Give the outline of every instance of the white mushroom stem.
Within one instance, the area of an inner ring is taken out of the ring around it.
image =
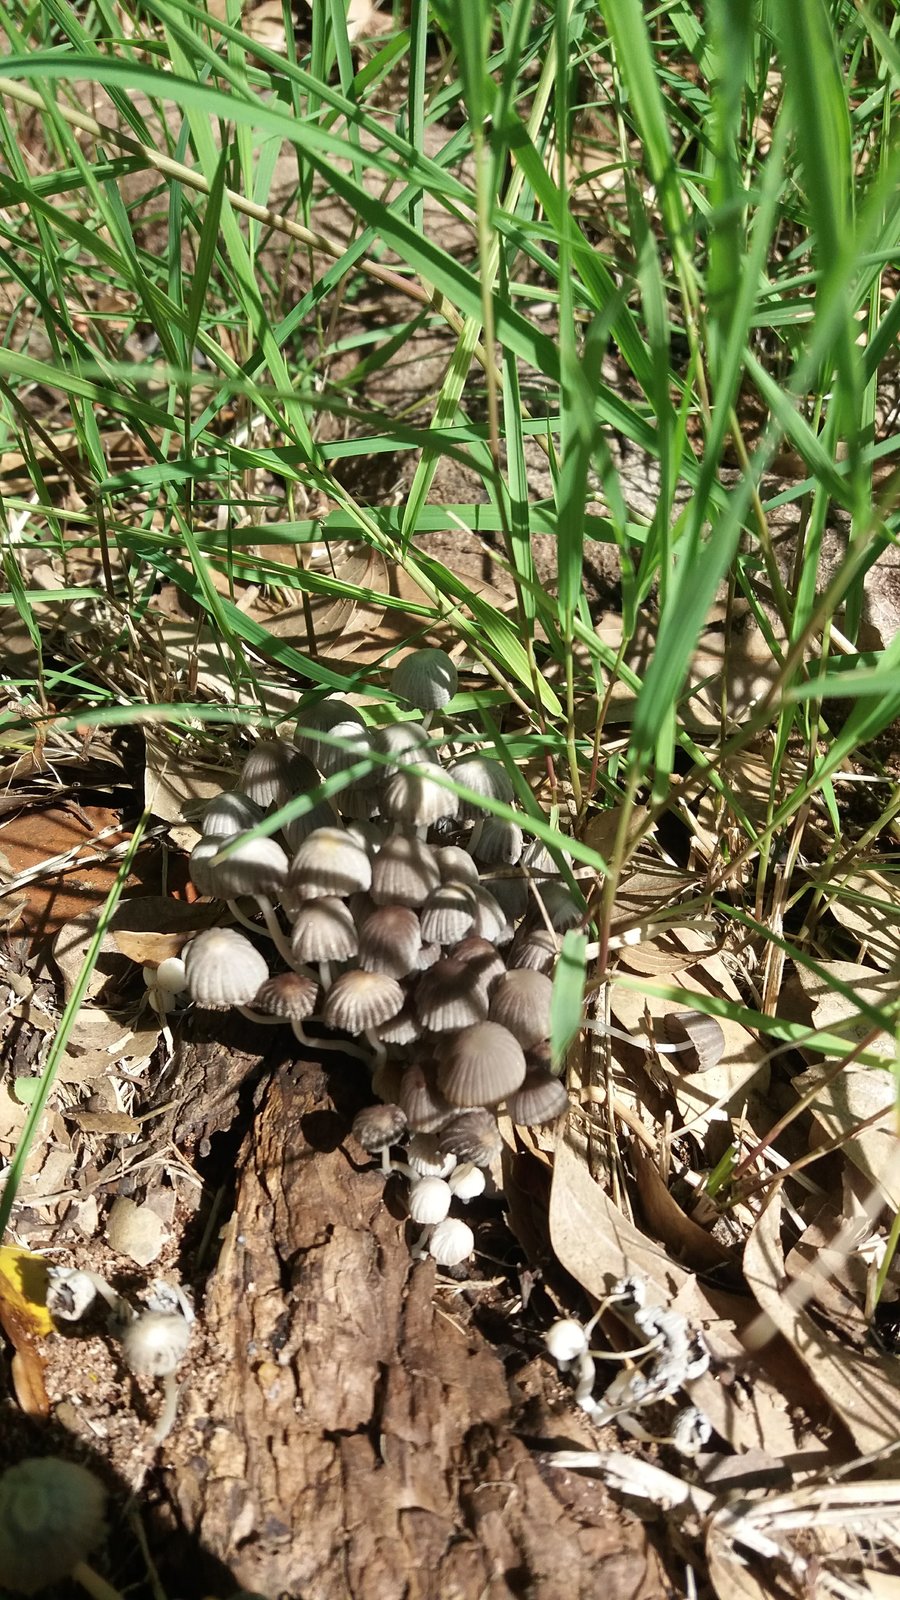
[[[589,1353],[595,1360],[614,1361],[625,1361],[637,1358],[658,1350],[664,1342],[663,1334],[658,1334],[642,1346],[622,1351],[603,1351],[591,1349]]]
[[[333,980],[330,960],[320,959],[318,963],[318,969],[320,985],[324,993],[328,992],[332,986]]]
[[[266,931],[281,956],[292,970],[298,970],[296,960],[289,940],[281,928],[273,905],[266,897],[257,895],[253,897],[263,916]],[[258,934],[262,931],[257,924],[244,913],[236,899],[228,899],[226,903],[232,915],[241,925]]]
[[[589,1411],[593,1409],[592,1392],[595,1375],[595,1367],[594,1362],[589,1352],[585,1352],[572,1363],[577,1379],[574,1395],[576,1403],[584,1409]]]
[[[653,1050],[660,1054],[673,1054],[697,1048],[691,1040],[675,1043],[668,1043],[633,1034],[597,1019],[584,1019],[581,1026],[587,1031],[634,1045],[648,1052]]]
[[[321,1050],[333,1050],[362,1060],[371,1066],[372,1058],[369,1051],[349,1041],[318,1037],[311,1037],[306,1034],[302,1021],[291,1021],[291,1028],[299,1043],[305,1048],[313,1052]],[[319,1017],[307,1020],[324,1020]]]
[[[424,1260],[428,1258],[428,1244],[433,1232],[433,1225],[425,1226],[418,1238],[411,1247],[410,1253],[413,1260]]]
[[[169,1435],[175,1423],[181,1387],[175,1378],[174,1373],[168,1373],[163,1380],[163,1402],[156,1425],[153,1431],[153,1440],[156,1445],[160,1445]]]
[[[373,1054],[372,1062],[373,1074],[380,1067],[384,1065],[387,1059],[387,1051],[386,1046],[375,1034],[372,1028],[365,1030],[365,1038],[371,1047]]]
[[[108,1583],[87,1562],[81,1561],[73,1567],[70,1576],[96,1600],[124,1600],[121,1592]]]

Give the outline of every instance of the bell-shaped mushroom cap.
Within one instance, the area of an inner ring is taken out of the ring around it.
[[[350,820],[346,823],[346,830],[367,852],[372,859],[388,838],[388,830],[385,824],[375,820],[355,818]]]
[[[523,1086],[507,1098],[507,1111],[512,1121],[520,1125],[536,1126],[553,1121],[569,1109],[569,1100],[564,1085],[559,1078],[545,1071],[534,1071],[527,1074]]]
[[[375,1028],[376,1037],[383,1043],[401,1047],[413,1044],[423,1037],[423,1028],[418,1019],[411,997],[407,996],[401,1009],[393,1016]]]
[[[122,1336],[122,1352],[127,1366],[133,1373],[163,1378],[174,1372],[187,1349],[190,1338],[192,1324],[182,1313],[148,1310],[137,1316],[124,1330]]]
[[[441,1152],[438,1140],[434,1134],[415,1131],[409,1140],[406,1149],[406,1162],[417,1176],[437,1176],[446,1178],[456,1165],[456,1157]]]
[[[260,837],[239,840],[220,861],[209,862],[206,869],[208,879],[213,885],[214,893],[221,898],[230,899],[244,895],[279,897],[286,884],[289,867],[288,857],[276,840],[270,837]],[[230,841],[222,840],[222,849],[228,849]]]
[[[509,952],[508,960],[511,968],[522,969],[530,969],[547,974],[552,973],[557,958],[560,942],[555,933],[540,925],[530,925],[518,929]]]
[[[315,979],[294,971],[287,971],[269,979],[261,985],[252,1002],[252,1010],[289,1021],[301,1021],[315,1013],[320,986]]]
[[[479,838],[472,844],[472,853],[479,860],[490,866],[513,866],[521,859],[524,846],[524,837],[521,829],[516,823],[495,817],[489,817],[484,823]]]
[[[443,957],[445,953],[442,947],[436,943],[423,943],[417,955],[415,966],[417,972],[424,972],[434,965]]]
[[[467,1224],[460,1219],[452,1217],[447,1217],[434,1227],[429,1238],[427,1248],[429,1253],[437,1264],[449,1267],[459,1265],[473,1253],[475,1243],[474,1234]]]
[[[442,882],[466,883],[471,887],[476,887],[480,880],[477,866],[471,854],[460,846],[446,845],[437,848],[435,852],[439,867]]]
[[[391,688],[395,695],[422,711],[427,712],[442,709],[456,695],[458,676],[455,665],[445,652],[436,648],[422,648],[411,653],[398,664],[391,677]]]
[[[389,905],[376,908],[361,925],[359,937],[359,965],[366,970],[386,973],[395,978],[404,978],[413,972],[422,941],[419,920],[414,911],[407,907]]]
[[[334,695],[303,708],[299,714],[295,741],[299,750],[311,760],[320,773],[327,777],[352,765],[362,756],[368,754],[372,747],[371,734],[360,712],[341,696]]]
[[[680,1071],[687,1073],[707,1071],[716,1066],[725,1051],[725,1036],[719,1023],[715,1018],[694,1010],[685,1010],[680,1012],[667,1012],[663,1022],[663,1029],[667,1042],[683,1047],[674,1060]]]
[[[325,961],[342,961],[351,959],[357,954],[358,938],[356,926],[350,911],[342,900],[332,897],[324,897],[303,903],[292,928],[291,945],[294,956],[302,963]]]
[[[513,786],[505,769],[499,761],[486,757],[479,753],[469,753],[454,760],[447,768],[448,774],[460,784],[479,795],[509,804],[514,798]],[[459,814],[461,818],[470,820],[482,817],[484,813],[479,805],[459,799]]]
[[[319,829],[325,827],[340,828],[340,819],[332,800],[323,799],[283,824],[281,831],[291,852],[296,853],[306,838]],[[308,791],[296,790],[289,798],[295,799]]]
[[[375,858],[372,869],[372,896],[378,905],[395,904],[414,908],[422,905],[430,891],[437,886],[440,876],[434,852],[423,840],[396,835],[386,841]]]
[[[290,890],[300,900],[330,897],[340,898],[359,890],[368,890],[372,880],[372,865],[366,849],[353,835],[340,827],[322,827],[314,831],[302,842],[291,863],[289,881]]]
[[[413,721],[388,724],[376,730],[373,736],[373,748],[384,756],[392,758],[389,763],[382,765],[381,772],[385,778],[393,776],[406,764],[437,765],[437,758],[429,746],[429,733],[420,722]]]
[[[407,1197],[408,1212],[412,1221],[420,1225],[427,1226],[439,1223],[448,1215],[453,1193],[446,1181],[437,1175],[418,1177],[410,1185]]]
[[[379,1153],[397,1143],[402,1139],[407,1127],[406,1115],[399,1106],[391,1104],[376,1104],[362,1109],[353,1120],[352,1131],[354,1136],[364,1149],[372,1153]]]
[[[552,982],[545,974],[531,969],[520,968],[509,971],[496,985],[491,996],[489,1017],[514,1035],[525,1051],[549,1035]]]
[[[452,949],[451,953],[454,958],[466,963],[479,986],[489,997],[499,979],[505,975],[506,967],[502,957],[491,942],[475,934],[469,934]]]
[[[495,1022],[487,1021],[463,1029],[443,1045],[439,1062],[438,1085],[441,1091],[452,1104],[467,1107],[482,1107],[500,1103],[522,1085],[526,1074],[525,1057],[521,1046],[509,1031]]]
[[[206,1009],[227,1009],[236,1005],[250,1005],[259,989],[269,976],[267,965],[263,957],[243,935],[230,928],[213,928],[197,934],[185,948],[184,957],[189,993],[196,1004]]]
[[[381,768],[377,773],[371,774],[366,778],[349,784],[334,796],[334,803],[345,823],[358,822],[368,822],[381,814],[380,794]]]
[[[446,1032],[465,1028],[488,1017],[488,993],[478,984],[467,964],[453,957],[446,957],[436,963],[419,978],[414,993],[417,1014],[424,1027],[433,1032]]]
[[[399,1085],[398,1100],[406,1114],[410,1126],[415,1132],[430,1133],[437,1131],[454,1115],[454,1110],[437,1089],[431,1074],[418,1064],[411,1064],[405,1068]]]
[[[404,999],[403,991],[398,982],[385,974],[354,969],[343,974],[334,982],[325,999],[322,1016],[329,1026],[354,1034],[362,1034],[395,1016],[401,1009]]]
[[[236,791],[226,791],[213,798],[206,807],[203,815],[201,831],[205,837],[223,840],[256,826],[262,819],[264,813],[262,808],[251,800],[246,794]]]
[[[473,925],[476,911],[475,891],[464,883],[445,882],[441,884],[428,895],[421,912],[421,926],[423,938],[428,942],[433,942],[443,946],[457,943],[469,932]]]
[[[24,1459],[0,1475],[0,1585],[17,1593],[32,1594],[67,1577],[105,1536],[106,1488],[86,1467],[51,1456]]]
[[[317,787],[321,780],[313,764],[290,744],[283,739],[265,739],[259,741],[247,757],[241,770],[239,785],[242,792],[264,810],[270,807],[280,807],[293,797]]]
[[[550,880],[537,886],[546,915],[555,931],[562,932],[580,925],[584,920],[584,914],[575,901],[567,886],[561,881]]]
[[[514,931],[497,900],[484,886],[480,885],[475,891],[476,906],[473,930],[476,934],[495,944],[504,944],[512,938]]]
[[[417,827],[429,827],[442,819],[455,817],[457,810],[457,797],[450,788],[443,787],[427,776],[404,767],[386,780],[380,794],[380,808],[383,814],[395,822]]]
[[[211,863],[219,854],[223,842],[221,838],[208,838],[204,835],[192,849],[189,860],[190,879],[201,895],[214,896],[216,892],[213,886],[213,876],[211,870]]]
[[[441,1152],[455,1156],[459,1162],[472,1163],[480,1167],[488,1167],[501,1152],[502,1142],[496,1117],[483,1107],[458,1113],[438,1134]]]
[[[556,861],[542,840],[535,837],[530,839],[524,848],[520,863],[533,877],[554,876],[559,874],[560,869]],[[565,851],[561,851],[562,858],[571,865],[571,859]]]

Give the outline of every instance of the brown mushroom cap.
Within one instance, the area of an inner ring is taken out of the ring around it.
[[[372,865],[367,851],[348,831],[338,827],[322,827],[311,833],[301,844],[291,863],[289,885],[292,893],[300,900],[324,897],[343,897],[358,890],[368,890],[372,877]]]
[[[386,841],[375,858],[372,869],[372,896],[378,905],[393,904],[416,908],[422,905],[430,891],[437,886],[440,876],[434,852],[423,840],[396,835]]]
[[[445,1032],[460,1029],[485,1019],[488,1013],[487,992],[476,981],[470,968],[463,962],[453,957],[446,957],[437,962],[420,977],[414,991],[416,1011],[423,1026],[433,1032]]]
[[[303,903],[294,921],[291,938],[291,947],[294,955],[300,962],[341,961],[352,959],[356,955],[358,947],[357,929],[349,908],[339,898],[323,897]]]
[[[490,996],[499,979],[506,974],[506,966],[502,957],[491,942],[475,934],[469,934],[452,948],[451,954],[454,958],[465,962],[471,969],[480,987]]]
[[[260,987],[252,1001],[252,1009],[267,1015],[282,1018],[286,1021],[301,1021],[315,1013],[320,986],[315,979],[293,971],[287,971],[266,980]]]
[[[407,1119],[402,1109],[396,1105],[377,1104],[365,1108],[359,1112],[353,1120],[352,1131],[355,1138],[368,1152],[377,1153],[392,1146],[401,1139],[407,1128]]]
[[[506,973],[498,982],[492,992],[489,1013],[490,1019],[508,1029],[525,1049],[529,1049],[549,1035],[552,982],[545,974],[527,968],[517,968]]]
[[[676,1056],[667,1058],[679,1070],[686,1073],[707,1071],[716,1066],[724,1053],[725,1037],[720,1024],[715,1018],[694,1010],[667,1013],[663,1022],[663,1031],[666,1039],[670,1044],[691,1045]]]
[[[552,973],[558,954],[560,942],[556,934],[545,927],[532,925],[531,927],[522,927],[517,931],[508,955],[508,961],[511,968],[529,969],[548,974]]]
[[[441,1052],[438,1074],[438,1087],[451,1104],[468,1107],[484,1107],[501,1102],[520,1087],[526,1075],[525,1057],[522,1048],[512,1034],[495,1022],[485,1021],[463,1029],[448,1040]]]
[[[196,1004],[207,1009],[228,1009],[236,1005],[250,1005],[260,987],[269,976],[266,960],[243,935],[230,928],[213,928],[197,934],[186,947],[184,954],[188,991]]]
[[[454,1109],[439,1092],[434,1081],[434,1074],[417,1063],[405,1067],[398,1091],[398,1101],[406,1114],[409,1125],[415,1132],[430,1133],[440,1129],[455,1114]]]
[[[479,837],[472,847],[472,853],[477,859],[489,866],[513,866],[521,859],[524,846],[524,837],[521,829],[516,823],[496,817],[490,817],[485,822]]]
[[[564,1085],[559,1078],[543,1070],[528,1072],[521,1088],[507,1098],[507,1111],[512,1121],[520,1125],[536,1126],[553,1121],[569,1109],[569,1100]]]
[[[367,916],[360,927],[359,942],[359,963],[365,970],[383,972],[397,979],[408,976],[415,968],[422,941],[419,919],[409,907],[389,905],[378,907]]]
[[[405,996],[398,982],[385,974],[354,969],[341,975],[331,987],[325,999],[322,1016],[328,1025],[353,1034],[361,1034],[387,1021],[400,1012]]]

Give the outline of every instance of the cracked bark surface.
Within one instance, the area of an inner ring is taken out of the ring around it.
[[[444,1290],[435,1295],[435,1268],[411,1261],[402,1218],[380,1174],[362,1165],[347,1131],[359,1097],[353,1075],[301,1062],[261,1084],[256,1114],[238,1159],[236,1200],[204,1307],[209,1362],[188,1393],[184,1418],[167,1451],[168,1491],[186,1534],[245,1590],[306,1600],[495,1600],[511,1595],[550,1600],[655,1596],[672,1592],[643,1527],[614,1504],[600,1483],[547,1469],[515,1429],[525,1411],[497,1353],[467,1321],[465,1307]],[[559,1420],[545,1417],[548,1436],[560,1434]],[[531,1434],[537,1414],[533,1400],[527,1409]]]

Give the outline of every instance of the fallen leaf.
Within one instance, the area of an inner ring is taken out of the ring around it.
[[[32,1335],[45,1335],[53,1330],[53,1321],[46,1308],[47,1264],[43,1258],[19,1247],[3,1245],[0,1249],[0,1297],[5,1307],[14,1311]]]
[[[895,969],[900,955],[900,887],[884,873],[872,870],[853,874],[837,886],[827,884],[830,908],[841,927],[856,934],[867,956],[883,970]]]
[[[885,1202],[895,1209],[900,1208],[900,1138],[898,1132],[897,1080],[891,1070],[849,1062],[835,1077],[833,1068],[818,1063],[792,1079],[792,1088],[800,1097],[816,1091],[809,1110],[829,1140],[842,1139],[841,1149],[859,1170],[876,1185]],[[873,1118],[878,1119],[867,1128],[860,1125]]]
[[[203,810],[204,804],[222,791],[233,786],[235,774],[233,765],[213,764],[205,753],[196,753],[182,741],[178,742],[155,728],[147,727],[145,733],[144,799],[153,814],[166,822],[179,823]]]
[[[654,1236],[660,1239],[673,1253],[680,1263],[699,1270],[715,1268],[735,1261],[735,1256],[705,1229],[686,1215],[667,1187],[654,1160],[635,1140],[632,1144],[630,1153],[643,1214]]]

